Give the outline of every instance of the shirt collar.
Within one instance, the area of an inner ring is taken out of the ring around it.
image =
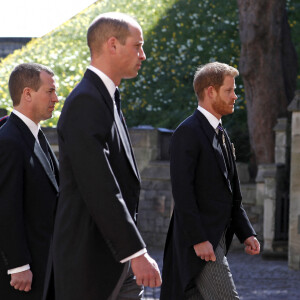
[[[220,122],[221,124],[222,122],[220,118],[220,120],[215,117],[215,116],[199,105],[198,104],[198,108],[197,109],[206,117],[208,121],[215,130],[216,130]]]
[[[13,110],[12,112],[20,118],[27,126],[37,140],[38,140],[38,133],[40,129],[40,124],[37,124],[30,119],[26,116],[20,112],[14,109]]]
[[[114,99],[114,95],[115,93],[116,87],[113,81],[104,73],[95,67],[91,65],[87,67],[89,68],[88,69],[92,71],[98,75],[103,82],[107,89],[112,99]]]

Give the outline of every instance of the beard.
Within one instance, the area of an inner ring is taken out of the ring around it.
[[[222,116],[226,115],[231,114],[234,112],[234,105],[232,105],[229,103],[228,103],[218,94],[215,100],[212,104],[212,107],[214,111],[218,114]]]

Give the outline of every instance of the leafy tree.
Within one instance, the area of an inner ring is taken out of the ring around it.
[[[248,122],[251,144],[254,151],[257,164],[270,163],[274,163],[274,150],[275,142],[273,129],[277,121],[277,117],[287,116],[287,105],[292,99],[296,88],[297,68],[297,56],[292,41],[287,16],[285,0],[263,0],[259,1],[251,0],[238,0],[240,21],[240,33],[242,48],[241,52],[240,67],[241,73],[243,77],[247,102]]]
[[[22,62],[37,62],[50,66],[56,73],[59,86],[58,91],[60,102],[53,118],[44,123],[49,126],[55,126],[65,99],[82,77],[89,62],[89,53],[86,43],[86,31],[92,20],[100,13],[110,11],[120,11],[135,15],[143,28],[145,43],[144,47],[147,57],[137,78],[123,81],[120,87],[123,101],[122,106],[129,126],[148,125],[173,129],[186,117],[193,112],[197,105],[192,86],[194,72],[199,65],[216,60],[227,63],[235,67],[239,66],[240,46],[238,27],[238,10],[236,0],[227,0],[225,6],[222,0],[209,1],[183,0],[105,0],[97,2],[61,26],[41,38],[34,39],[20,50],[16,51],[0,62],[0,107],[12,109],[7,86],[9,75],[14,66]],[[239,99],[236,103],[236,112],[232,115],[224,118],[225,125],[230,132],[235,143],[239,161],[247,161],[249,156],[249,141],[246,118],[246,109],[243,84],[240,75],[237,80],[237,92]],[[300,0],[292,0],[288,3],[291,23],[295,29],[298,25],[294,20],[298,17],[291,3],[300,3]]]

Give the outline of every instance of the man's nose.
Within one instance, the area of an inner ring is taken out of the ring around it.
[[[58,97],[56,93],[57,92],[55,92],[52,98],[52,102],[58,102],[59,100],[58,101]]]
[[[140,57],[140,58],[142,61],[146,60],[146,55],[143,49],[144,48],[141,48]]]

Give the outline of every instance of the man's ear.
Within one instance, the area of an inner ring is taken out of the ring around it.
[[[32,99],[31,95],[32,93],[32,89],[28,87],[25,87],[23,90],[22,96],[21,99],[23,98],[25,101],[30,102]]]
[[[107,45],[108,49],[111,54],[115,54],[116,52],[118,42],[117,38],[113,37],[110,37],[107,41]]]
[[[210,86],[206,89],[208,97],[212,98],[212,96],[213,98],[216,92],[216,89],[212,86]]]

